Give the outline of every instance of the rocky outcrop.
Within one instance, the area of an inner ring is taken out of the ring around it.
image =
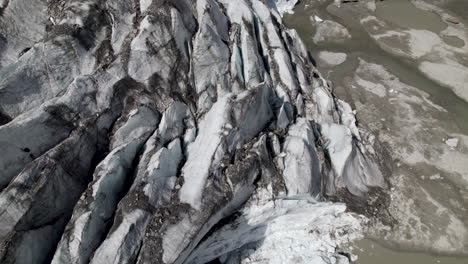
[[[346,211],[346,205],[325,202],[329,197],[346,202],[352,200],[366,201],[368,190],[386,186],[375,146],[358,127],[350,106],[334,97],[327,82],[316,69],[309,54],[295,32],[284,27],[274,1],[180,0],[137,1],[36,1],[39,8],[32,11],[34,26],[25,27],[17,18],[30,10],[23,1],[11,1],[2,7],[0,90],[0,144],[3,151],[0,161],[0,238],[2,263],[201,263],[217,260],[228,263],[251,263],[270,258],[271,263],[289,262],[306,263],[320,259],[323,263],[348,262],[347,258],[338,253],[340,244],[358,236],[365,221],[363,217]],[[294,251],[283,260],[274,252],[277,245]],[[299,239],[293,244],[286,243],[292,233]],[[16,57],[21,45],[31,46]]]

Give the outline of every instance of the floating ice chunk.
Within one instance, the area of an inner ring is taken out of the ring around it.
[[[450,138],[445,141],[445,142],[449,147],[453,149],[457,147],[459,142],[459,139],[457,138]]]
[[[299,1],[297,0],[275,0],[277,11],[282,15],[285,13],[294,13],[293,10],[295,6]]]
[[[320,53],[319,51],[317,58],[319,59],[320,63],[326,66],[327,67],[331,67],[339,65],[346,61],[347,57],[347,54],[345,53],[340,53],[325,51],[321,51]]]
[[[314,15],[313,18],[315,22],[320,22],[318,23],[325,21],[316,15]]]
[[[314,43],[325,42],[323,41],[330,42],[340,42],[348,40],[352,37],[350,33],[347,28],[343,25],[331,20],[325,20],[318,23],[317,26],[316,32],[313,38]]]

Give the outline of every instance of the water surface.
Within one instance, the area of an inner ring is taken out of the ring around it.
[[[358,256],[357,264],[399,264],[397,263],[406,264],[467,264],[468,259],[463,257],[449,256],[437,256],[423,253],[413,252],[408,252],[396,251],[382,246],[378,243],[368,239],[366,239],[356,242],[354,252]]]
[[[361,57],[369,62],[382,65],[386,68],[393,74],[399,77],[401,81],[425,91],[430,95],[430,100],[448,110],[448,119],[452,120],[458,127],[461,133],[468,134],[468,103],[455,94],[451,89],[443,86],[429,79],[418,70],[417,64],[411,61],[401,59],[382,50],[367,33],[360,27],[346,21],[327,12],[325,7],[333,1],[328,1],[316,8],[306,8],[304,1],[296,7],[294,14],[285,15],[284,21],[287,26],[296,29],[298,33],[314,57],[321,51],[343,52],[347,54],[351,60]],[[315,33],[315,28],[310,21],[310,17],[317,14],[324,19],[331,19],[345,25],[351,34],[352,39],[344,43],[326,43],[315,44],[312,40]],[[355,69],[349,64],[358,66],[356,62],[348,62],[334,68],[327,74],[328,69],[321,69],[324,75],[329,77],[336,87],[340,85],[346,73],[350,73]],[[427,11],[422,12],[408,13],[417,18],[418,15],[427,16],[437,15]],[[452,42],[452,45],[458,45],[456,38],[446,37],[446,41]],[[419,10],[406,0],[396,0],[396,2],[404,2]],[[466,9],[468,10],[468,1],[464,1]],[[379,3],[390,2],[395,1],[387,0]],[[438,27],[429,26],[434,30]],[[422,22],[427,18],[421,18]],[[380,6],[381,9],[386,6]],[[439,16],[439,21],[442,23]]]
[[[388,0],[386,1],[377,1],[377,6],[376,13],[378,17],[386,20],[396,24],[402,27],[414,29],[424,30],[428,30],[433,32],[437,34],[443,30],[447,28],[447,24],[443,22],[441,18],[436,14],[429,11],[423,10],[418,8],[408,0]]]
[[[327,6],[334,1],[330,0],[313,8],[306,8],[307,0],[297,6],[293,15],[285,15],[284,21],[287,26],[296,29],[299,34],[314,57],[321,51],[342,52],[348,55],[347,62],[332,68],[320,68],[322,74],[330,80],[335,87],[344,85],[344,76],[352,76],[358,65],[358,57],[367,61],[384,66],[387,70],[398,77],[400,81],[424,91],[428,93],[432,102],[441,106],[448,111],[442,118],[450,121],[458,128],[460,133],[468,134],[468,103],[459,97],[448,88],[440,85],[429,79],[419,71],[415,62],[402,59],[383,51],[360,25],[333,15],[327,11]],[[389,264],[400,263],[429,264],[433,263],[468,264],[468,257],[444,256],[439,256],[421,252],[416,253],[417,249],[407,248],[390,249],[390,244],[383,240],[375,242],[366,239],[356,243],[361,250],[355,252],[359,257],[358,264]],[[448,26],[437,14],[416,8],[409,0],[387,0],[382,2],[377,1],[377,7],[376,14],[380,19],[384,19],[394,23],[401,27],[429,30],[438,34]],[[353,38],[345,43],[325,43],[315,44],[312,40],[316,29],[309,19],[316,14],[323,19],[331,19],[346,26]],[[453,10],[463,8],[465,10],[458,10],[458,14],[465,14],[468,19],[468,1],[460,0],[448,1],[449,8]],[[440,36],[451,46],[463,46],[464,42],[455,36],[451,37]]]

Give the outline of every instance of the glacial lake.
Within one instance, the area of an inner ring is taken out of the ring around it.
[[[315,2],[315,7],[311,7],[309,1],[302,1],[295,9],[294,14],[287,14],[282,18],[287,26],[296,30],[301,37],[314,58],[322,51],[345,53],[348,57],[345,62],[337,66],[326,68],[318,67],[322,74],[332,82],[333,86],[340,86],[346,81],[342,76],[348,76],[356,70],[358,63],[358,58],[383,66],[405,83],[428,93],[431,101],[447,110],[447,118],[458,128],[460,133],[468,135],[468,103],[459,97],[448,88],[440,85],[429,79],[420,72],[414,62],[402,59],[383,51],[361,27],[355,25],[345,18],[334,15],[326,9],[333,0]],[[387,264],[399,263],[430,264],[468,264],[468,257],[439,255],[434,252],[423,251],[419,249],[387,242],[383,239],[372,239],[360,240],[353,245],[353,251],[359,258],[356,263],[363,264],[374,264],[378,263]],[[438,14],[418,8],[408,0],[388,0],[384,1],[376,1],[376,8],[375,15],[380,19],[384,19],[388,22],[396,24],[400,27],[429,30],[437,34],[446,29],[447,25]],[[316,31],[310,17],[317,16],[324,20],[332,20],[346,26],[353,38],[341,43],[314,43],[312,39]],[[446,9],[459,16],[463,20],[468,19],[468,1],[460,0],[450,2]],[[455,47],[461,47],[465,44],[457,36],[449,37],[440,36],[446,43]],[[468,219],[467,212],[464,219]],[[439,188],[435,184],[434,189]]]

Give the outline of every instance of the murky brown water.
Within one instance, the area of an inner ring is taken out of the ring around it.
[[[445,4],[446,9],[455,14],[459,20],[463,21],[465,24],[468,23],[468,14],[467,1],[465,0],[451,0],[449,1],[448,1],[446,5]]]
[[[449,89],[438,84],[428,78],[418,71],[417,65],[410,61],[403,60],[385,52],[379,47],[375,43],[363,29],[329,13],[326,10],[327,5],[334,1],[327,1],[316,8],[306,8],[304,1],[297,6],[293,15],[285,15],[284,20],[285,24],[290,27],[296,29],[306,45],[315,58],[320,51],[342,52],[347,54],[351,60],[330,70],[329,79],[337,86],[341,84],[344,74],[353,70],[357,62],[352,62],[353,58],[361,57],[367,61],[385,66],[390,72],[398,76],[402,82],[421,89],[428,93],[432,101],[446,109],[451,120],[456,123],[462,133],[468,134],[468,118],[466,118],[468,111],[468,103],[459,97]],[[315,44],[312,40],[315,33],[315,27],[310,23],[310,17],[314,15],[318,15],[323,19],[330,19],[347,26],[347,27],[353,38],[345,43],[325,43]],[[465,8],[468,10],[468,1],[463,0]],[[328,69],[321,69],[325,76]],[[455,39],[448,40],[457,42]],[[425,11],[424,12],[432,14],[432,13]]]
[[[405,28],[424,30],[428,30],[438,34],[442,31],[447,28],[447,24],[443,22],[440,16],[434,13],[419,9],[409,0],[392,0],[390,1],[378,1],[376,5],[377,6],[376,13],[377,16],[390,22]],[[442,38],[446,43],[455,47],[462,47],[465,45],[464,41],[456,36],[442,36]]]
[[[283,18],[286,25],[297,30],[314,57],[321,51],[341,52],[348,55],[346,62],[332,68],[320,68],[321,72],[332,81],[335,87],[342,85],[344,81],[343,77],[352,75],[358,64],[358,57],[372,63],[382,65],[403,82],[427,92],[430,96],[431,101],[445,108],[448,112],[443,118],[449,120],[459,129],[459,133],[468,134],[468,103],[456,95],[449,89],[439,85],[419,72],[415,63],[390,55],[377,46],[360,25],[356,25],[351,21],[333,15],[325,9],[333,0],[329,0],[320,4],[316,3],[314,8],[305,6],[311,2],[304,1],[296,7],[295,15],[287,15]],[[390,249],[385,241],[373,241],[365,239],[357,243],[356,247],[362,249],[354,251],[359,257],[358,263],[362,264],[389,263],[410,263],[421,264],[425,263],[468,264],[468,257],[444,256],[438,256],[427,253],[421,253],[410,247],[406,248]],[[378,1],[376,15],[383,19],[390,21],[401,27],[428,30],[438,34],[448,26],[437,14],[419,9],[407,0],[387,0],[382,2]],[[353,38],[342,44],[333,43],[324,43],[316,44],[311,40],[315,33],[315,29],[309,18],[315,14],[324,19],[331,19],[346,26]],[[468,19],[468,1],[462,0],[454,0],[447,6],[451,11],[457,10],[456,14],[467,16],[461,20]],[[455,36],[451,37],[442,37],[449,45],[460,47],[464,45],[463,41]]]
[[[438,256],[414,252],[407,252],[397,251],[384,247],[378,243],[368,239],[364,239],[355,243],[353,252],[360,257],[356,262],[358,264],[394,264],[398,263],[405,264],[466,264],[468,259],[463,257],[447,256]]]
[[[465,43],[463,40],[455,36],[442,36],[442,39],[448,44],[452,46],[457,47],[459,48],[464,47]]]
[[[378,17],[394,23],[402,27],[416,29],[422,29],[431,31],[437,34],[443,30],[447,28],[447,26],[437,14],[420,9],[415,6],[408,0],[391,0],[387,1],[378,1],[377,4],[376,14]]]

